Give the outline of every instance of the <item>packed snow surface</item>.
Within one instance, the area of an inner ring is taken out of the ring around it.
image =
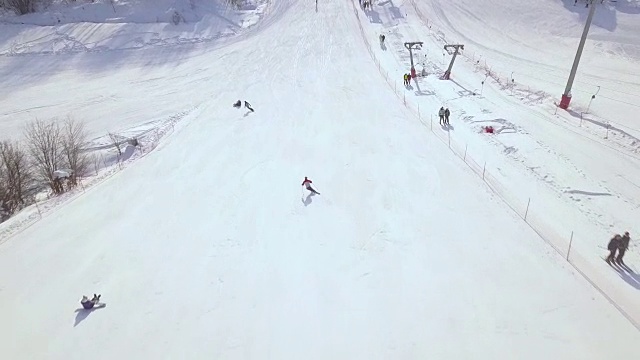
[[[640,170],[632,144],[598,137],[595,128],[577,126],[571,114],[554,110],[549,80],[506,86],[493,79],[480,88],[485,72],[469,53],[475,48],[499,67],[517,64],[533,74],[546,66],[556,69],[561,85],[580,33],[581,12],[566,2],[543,0],[540,9],[510,10],[511,17],[497,16],[505,7],[500,1],[385,1],[364,12],[356,0],[319,1],[275,0],[234,12],[198,1],[159,1],[144,14],[130,2],[116,2],[123,13],[116,19],[102,3],[59,8],[23,17],[5,17],[0,47],[0,78],[8,85],[0,89],[0,135],[19,138],[26,120],[72,116],[84,121],[96,140],[112,131],[155,141],[144,155],[131,153],[128,166],[55,207],[29,226],[19,227],[21,219],[40,210],[29,208],[0,226],[20,229],[0,242],[0,359],[173,358],[268,359],[572,359],[633,358],[640,334],[635,326],[640,278],[635,271],[617,272],[601,260],[610,232],[634,231],[640,191],[632,185]],[[605,49],[624,49],[626,57],[617,59],[608,76],[612,83],[637,65],[637,13],[616,11],[617,26],[601,21],[600,39]],[[575,232],[573,248],[593,278],[588,282],[531,228]],[[409,67],[406,41],[425,41],[416,65],[429,73],[404,89],[400,80]],[[455,63],[452,82],[438,79],[451,57],[442,56],[443,33],[446,42],[469,41],[468,50]],[[553,35],[568,48],[554,61],[540,44]],[[554,34],[542,31],[546,23],[531,25],[552,7],[546,25],[558,19],[573,21]],[[80,310],[80,297],[100,293],[107,307],[89,311]],[[535,194],[526,222],[504,202],[525,200]],[[451,127],[440,127],[432,117],[442,105],[452,109]],[[312,196],[299,185],[307,175],[322,195]],[[472,159],[486,167],[485,181],[464,163]],[[633,94],[638,82],[618,80],[617,89]],[[256,112],[231,107],[237,99],[250,101]],[[465,151],[465,159],[457,158],[443,138]],[[633,247],[626,261],[635,270],[640,263]],[[492,138],[478,130],[491,123],[499,130]],[[174,9],[186,18],[176,26],[171,22]],[[388,35],[384,47],[377,42],[380,32]],[[499,30],[512,24],[511,35]],[[579,80],[596,74],[585,70]]]

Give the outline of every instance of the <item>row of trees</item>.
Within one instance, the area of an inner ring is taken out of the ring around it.
[[[0,0],[0,8],[3,8],[11,10],[21,15],[34,12],[37,0]]]
[[[14,142],[6,140],[0,142],[0,220],[3,220],[18,210],[32,203],[37,192],[47,187],[56,195],[64,192],[77,185],[78,177],[84,175],[88,168],[89,160],[84,147],[87,141],[87,134],[82,123],[68,118],[62,124],[52,121],[37,120],[27,125],[25,129],[25,140],[21,142]]]
[[[15,12],[20,15],[36,12],[36,6],[40,3],[50,3],[52,0],[0,0],[0,8],[8,9]],[[223,0],[237,8],[239,8],[247,2],[247,0]],[[115,4],[114,0],[109,0],[109,1],[113,7],[115,12]],[[195,7],[195,3],[191,0],[190,2],[192,9]],[[70,0],[70,2],[75,2],[75,0]],[[90,1],[93,2],[94,0]]]

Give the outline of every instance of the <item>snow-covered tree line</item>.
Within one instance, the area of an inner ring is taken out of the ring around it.
[[[22,15],[35,12],[42,8],[45,8],[55,2],[60,3],[76,4],[81,3],[109,3],[114,6],[118,3],[118,0],[0,0],[0,9],[5,9],[16,13]],[[237,8],[238,8],[248,2],[248,0],[219,0]],[[189,0],[191,7],[195,7],[196,0]],[[212,2],[218,2],[218,0],[209,0]],[[141,1],[155,1],[153,0],[138,0]]]
[[[87,134],[82,124],[69,117],[64,123],[38,120],[29,123],[25,129],[23,141],[0,140],[0,221],[33,202],[35,194],[45,186],[49,188],[53,194],[58,195],[77,185],[77,176],[83,175],[88,169],[90,162],[84,150],[87,138]]]

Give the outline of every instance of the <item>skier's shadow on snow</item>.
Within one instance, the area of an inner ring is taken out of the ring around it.
[[[379,13],[373,10],[364,10],[365,13],[371,23],[375,23],[382,24],[382,21],[380,17]]]
[[[83,321],[94,311],[104,308],[106,306],[98,306],[91,309],[89,309],[79,308],[75,310],[76,314],[74,326],[75,327]]]
[[[248,116],[252,113],[254,112],[249,110],[243,115],[243,117],[247,117]]]
[[[311,204],[312,202],[312,197],[316,195],[316,194],[312,192],[307,195],[308,196],[302,198],[302,203],[303,201],[304,206],[307,206]]]
[[[448,131],[454,130],[454,127],[452,125],[448,124],[442,124],[440,125],[443,130]]]
[[[626,282],[633,287],[638,290],[640,290],[640,275],[636,273],[630,268],[626,266],[625,266],[621,268],[614,266],[613,268],[617,271],[620,277]]]

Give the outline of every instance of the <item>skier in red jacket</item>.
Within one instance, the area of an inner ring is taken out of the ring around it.
[[[306,177],[305,177],[303,182],[302,185],[303,186],[305,186],[305,188],[315,194],[320,195],[320,193],[315,190],[311,187],[312,181]]]

